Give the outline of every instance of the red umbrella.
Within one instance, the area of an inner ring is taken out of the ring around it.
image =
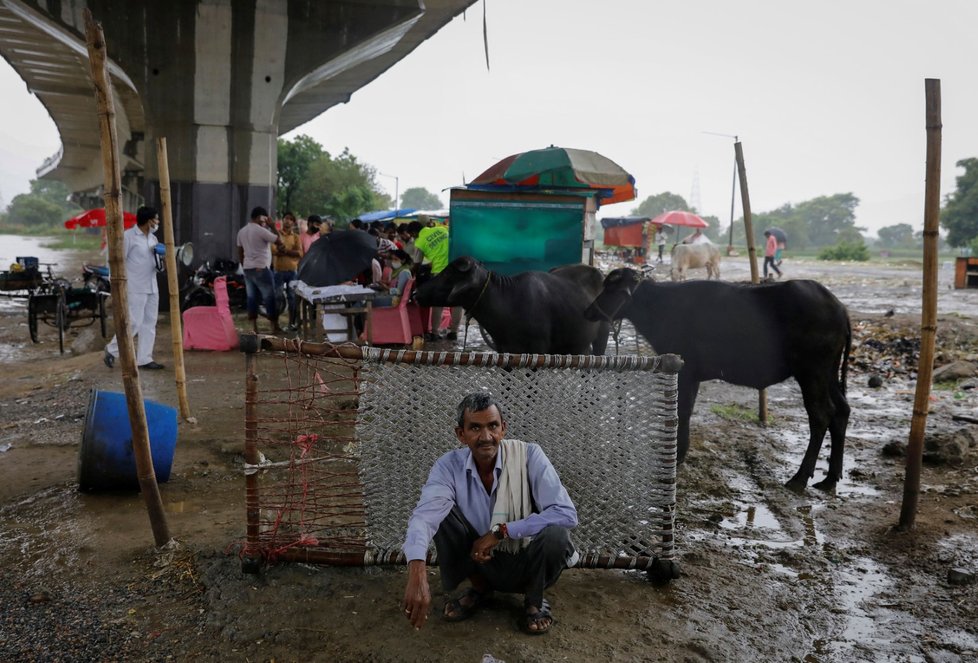
[[[684,226],[696,228],[706,228],[710,226],[706,221],[694,213],[683,211],[667,211],[652,219],[651,223],[658,225],[665,224],[672,226]]]
[[[107,225],[105,208],[96,208],[81,213],[64,222],[65,228],[72,230],[80,228],[103,227]],[[123,212],[124,228],[128,229],[135,225],[137,220],[136,215],[129,212]]]

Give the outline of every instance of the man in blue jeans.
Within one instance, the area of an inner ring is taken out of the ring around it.
[[[272,333],[281,335],[282,331],[278,323],[278,314],[275,296],[275,287],[274,276],[270,267],[272,259],[271,246],[276,245],[281,249],[282,245],[274,225],[270,220],[266,208],[256,206],[251,213],[249,223],[239,230],[237,237],[238,257],[244,271],[246,289],[248,318],[252,321],[253,329],[257,334],[258,328],[257,324],[259,296],[265,307],[266,316],[272,324]]]

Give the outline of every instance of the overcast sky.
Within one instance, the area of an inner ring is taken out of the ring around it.
[[[419,185],[439,194],[447,206],[447,187],[459,185],[510,154],[551,145],[597,150],[634,175],[640,195],[636,201],[603,207],[598,216],[623,216],[647,196],[670,190],[726,223],[730,215],[734,140],[705,133],[737,134],[743,143],[753,211],[760,212],[823,195],[852,192],[861,200],[856,223],[873,231],[898,222],[922,228],[925,148],[924,78],[941,78],[943,107],[942,198],[954,189],[957,159],[978,156],[978,38],[978,3],[974,0],[822,0],[818,2],[691,0],[685,2],[640,0],[487,0],[490,71],[483,50],[481,1],[352,98],[286,136],[307,133],[336,155],[345,147],[379,172],[398,177],[400,191]],[[35,168],[59,146],[53,123],[8,65],[0,62],[0,179],[0,195],[5,203],[26,188]],[[394,177],[378,177],[378,183],[393,195]]]

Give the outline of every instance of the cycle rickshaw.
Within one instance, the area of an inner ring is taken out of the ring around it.
[[[28,324],[31,341],[39,343],[40,322],[57,329],[60,353],[64,354],[64,335],[70,326],[87,326],[99,320],[102,338],[107,337],[105,300],[109,293],[100,286],[102,280],[95,280],[82,287],[75,287],[66,279],[53,276],[50,264],[46,264],[43,271],[36,257],[18,257],[10,270],[0,272],[0,291],[10,297],[27,298]]]

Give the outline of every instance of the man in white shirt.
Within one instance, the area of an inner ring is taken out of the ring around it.
[[[274,225],[270,220],[267,211],[262,207],[255,207],[250,214],[250,222],[240,229],[237,235],[237,243],[239,260],[244,271],[247,297],[247,313],[256,334],[259,301],[259,297],[266,308],[266,316],[272,324],[274,334],[284,333],[279,325],[275,289],[274,275],[270,267],[272,259],[271,248],[273,244],[283,249],[282,245]]]
[[[155,254],[158,241],[154,234],[159,226],[159,215],[155,208],[143,206],[137,209],[137,224],[124,232],[123,248],[127,283],[128,308],[131,334],[138,339],[136,361],[139,368],[159,370],[165,367],[153,360],[153,355],[159,306],[159,291],[157,283],[157,264]],[[103,360],[107,367],[112,368],[119,353],[117,335],[113,337],[105,349]]]

